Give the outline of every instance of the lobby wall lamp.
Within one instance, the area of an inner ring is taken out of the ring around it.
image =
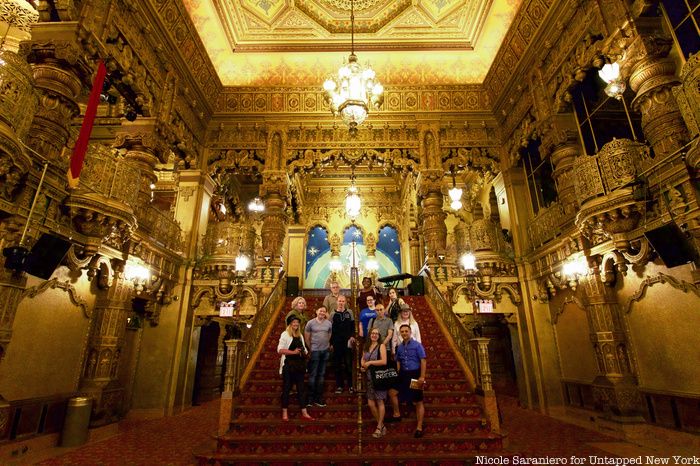
[[[461,256],[460,261],[465,279],[467,294],[467,299],[471,302],[475,301],[478,283],[480,282],[480,274],[476,264],[476,258],[474,254],[469,251]]]
[[[461,200],[463,192],[461,188],[456,187],[456,181],[455,177],[454,168],[451,170],[452,180],[452,188],[448,192],[449,196],[451,200],[451,204],[450,205],[451,209],[456,211],[462,208],[462,204]]]
[[[626,85],[620,74],[620,67],[618,63],[605,64],[602,69],[598,72],[601,79],[608,84],[605,89],[605,94],[620,101],[626,89]]]
[[[149,268],[141,262],[138,261],[128,260],[124,267],[124,276],[126,280],[131,281],[137,294],[148,292],[148,287],[151,281],[151,274]]]
[[[579,256],[572,256],[562,265],[562,274],[568,285],[574,292],[578,285],[579,280],[588,273],[588,264],[585,255],[581,255]]]
[[[265,210],[265,206],[261,198],[256,196],[248,205],[248,209],[252,212],[257,214],[262,212]]]

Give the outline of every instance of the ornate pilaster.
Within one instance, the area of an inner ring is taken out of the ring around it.
[[[545,151],[549,151],[554,169],[553,176],[556,182],[560,202],[566,214],[571,214],[575,212],[578,206],[574,184],[573,167],[574,161],[580,154],[580,144],[573,115],[569,114],[558,114],[553,116],[547,121],[542,130],[542,146]]]
[[[620,416],[632,416],[639,413],[642,400],[638,391],[633,368],[631,364],[619,306],[613,289],[605,284],[600,269],[596,266],[584,282],[584,290],[586,297],[586,307],[592,342],[600,375],[593,381],[595,401],[598,409]]]
[[[12,336],[12,330],[17,309],[22,298],[22,294],[26,284],[26,273],[17,274],[4,267],[4,257],[0,261],[0,364],[1,364]],[[12,217],[0,222],[0,249],[3,249],[9,245],[18,244],[21,226]]]
[[[33,120],[27,141],[31,147],[51,160],[58,160],[70,137],[70,129],[72,118],[80,114],[77,101],[82,89],[80,72],[82,53],[75,32],[75,23],[39,23],[32,32],[32,41],[29,45],[30,49],[28,60],[32,65],[35,87],[39,95],[39,106]],[[60,161],[65,166],[68,161],[67,157]]]
[[[22,185],[22,179],[31,167],[31,158],[25,154],[25,150],[20,141],[26,137],[37,106],[37,99],[34,89],[34,82],[31,69],[23,57],[13,52],[2,49],[0,53],[0,184],[0,198],[11,201],[18,190]]]
[[[120,384],[118,378],[118,369],[125,340],[127,319],[132,309],[133,287],[123,276],[123,262],[114,261],[111,283],[107,283],[106,289],[100,290],[96,298],[84,368],[80,385],[80,391],[94,398],[92,421],[95,426],[117,421],[121,413],[124,388]],[[108,266],[102,263],[100,272],[101,276],[108,273]]]
[[[410,273],[414,275],[418,273],[422,266],[424,260],[424,256],[422,253],[420,245],[420,233],[416,230],[412,229],[409,237],[410,257],[411,262],[410,265]]]
[[[280,170],[266,170],[263,174],[263,182],[260,187],[260,194],[265,203],[265,210],[262,216],[263,221],[261,231],[261,235],[263,252],[265,257],[269,257],[271,266],[282,266],[282,249],[287,229],[287,216],[286,211],[289,180],[286,171]]]
[[[674,88],[674,93],[684,120],[689,130],[691,137],[696,137],[700,132],[700,53],[691,56],[683,67],[680,74],[681,86]],[[686,161],[696,175],[700,169],[700,146],[697,143],[687,154]]]
[[[673,61],[667,56],[671,46],[671,40],[651,33],[639,35],[630,46],[627,52],[631,66],[629,77],[630,88],[637,94],[632,104],[633,108],[641,113],[642,119],[642,127],[645,137],[653,148],[657,157],[662,157],[675,151],[683,146],[688,140],[688,133],[672,90],[679,82],[676,76],[676,67]]]
[[[443,209],[443,205],[442,182],[443,174],[442,170],[423,170],[420,174],[417,181],[418,193],[422,209],[421,215],[422,221],[422,230],[427,252],[427,260],[429,265],[436,266],[439,262],[438,256],[444,255],[446,250],[447,232],[445,221],[446,215]]]

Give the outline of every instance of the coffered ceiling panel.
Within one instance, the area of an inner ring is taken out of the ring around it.
[[[233,86],[305,86],[318,84],[341,64],[350,52],[350,0],[183,0],[224,85]],[[356,0],[355,5],[355,47],[361,62],[370,62],[385,85],[416,84],[474,84],[482,81],[522,0]]]

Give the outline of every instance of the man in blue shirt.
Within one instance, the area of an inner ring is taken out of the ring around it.
[[[411,402],[415,405],[417,422],[416,430],[414,434],[415,439],[423,437],[423,422],[425,410],[423,399],[423,387],[425,383],[426,366],[426,355],[425,350],[422,344],[411,338],[411,327],[407,324],[402,324],[399,330],[402,342],[397,346],[396,359],[397,367],[399,371],[399,385],[398,396],[400,401],[405,402]],[[397,395],[396,390],[390,390],[389,394],[394,399]]]
[[[367,335],[368,325],[370,320],[377,317],[377,314],[375,308],[375,299],[372,295],[366,297],[366,307],[361,311],[359,319],[360,321],[359,336],[363,338]]]

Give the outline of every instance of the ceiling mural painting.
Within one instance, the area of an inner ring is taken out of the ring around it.
[[[223,84],[227,86],[317,86],[346,59],[350,49],[350,0],[183,0],[185,5]],[[385,85],[453,85],[482,83],[504,36],[522,0],[357,0],[355,4],[355,40],[360,62],[371,64]]]

